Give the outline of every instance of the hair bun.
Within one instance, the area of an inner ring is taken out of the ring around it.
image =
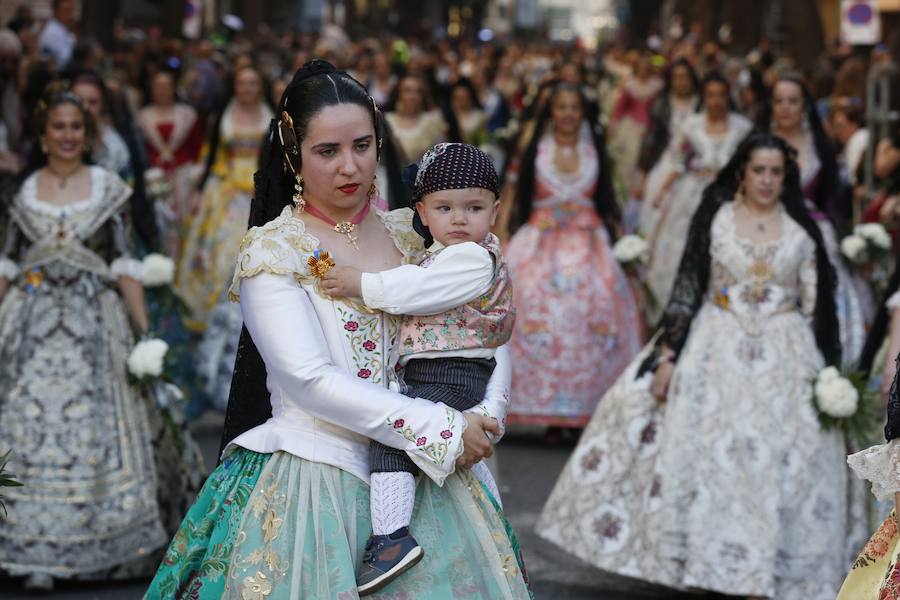
[[[333,74],[339,71],[328,61],[321,59],[315,58],[306,63],[296,72],[291,81],[291,85],[295,85],[305,80],[316,76]]]

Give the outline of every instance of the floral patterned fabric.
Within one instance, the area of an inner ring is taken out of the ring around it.
[[[591,140],[583,135],[577,150],[582,165],[576,174],[559,173],[554,164],[555,144],[551,135],[540,141],[536,163],[536,194],[534,208],[528,222],[515,233],[504,250],[513,283],[517,317],[510,345],[513,369],[513,408],[507,422],[584,427],[602,397],[641,346],[642,328],[636,300],[625,274],[613,255],[606,229],[594,208],[592,198],[598,175],[596,153]]]
[[[900,600],[900,566],[897,561],[900,557],[900,548],[896,513],[892,511],[873,535],[858,556],[844,582],[836,600]]]
[[[716,215],[711,230],[711,272],[705,302],[695,318],[673,374],[666,403],[660,404],[650,394],[651,373],[635,378],[649,348],[633,362],[602,401],[545,506],[537,526],[538,534],[605,571],[683,589],[699,588],[737,596],[760,596],[782,600],[832,600],[837,592],[842,571],[862,541],[865,519],[860,484],[851,480],[845,462],[845,443],[840,433],[822,431],[810,399],[810,379],[825,365],[807,319],[815,304],[815,244],[797,224],[784,215],[782,239],[759,246],[736,237],[733,203],[725,204]]]
[[[153,409],[127,381],[125,360],[134,342],[124,303],[116,291],[113,264],[132,264],[127,199],[131,192],[115,174],[91,167],[92,197],[60,207],[43,202],[36,196],[36,174],[28,178],[8,208],[13,220],[0,244],[4,257],[20,266],[20,276],[13,279],[0,304],[0,441],[13,451],[9,467],[26,485],[4,491],[9,517],[0,528],[0,567],[13,574],[45,573],[58,578],[91,577],[146,560],[166,542],[157,500],[157,481],[148,409]]]
[[[333,466],[311,462],[283,452],[265,455],[237,448],[213,474],[178,532],[145,598],[266,600],[357,599],[356,574],[370,530],[368,487],[361,480]],[[442,489],[426,479],[419,482],[412,525],[427,554],[421,563],[372,597],[376,599],[530,599],[521,562],[521,554],[492,498],[468,471],[450,477]],[[472,561],[474,555],[485,557],[483,561]]]

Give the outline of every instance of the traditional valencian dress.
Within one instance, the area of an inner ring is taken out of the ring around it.
[[[510,347],[513,364],[513,410],[508,417],[509,422],[557,426],[583,427],[591,417],[600,399],[642,346],[642,329],[639,310],[627,277],[612,252],[607,231],[594,206],[593,193],[599,177],[597,154],[587,131],[583,131],[578,144],[579,170],[574,173],[561,173],[555,165],[556,146],[552,135],[545,136],[539,144],[535,165],[535,188],[534,209],[527,222],[516,231],[504,250],[515,290],[514,298],[517,316]]]
[[[324,298],[319,292],[310,261],[325,260],[318,242],[287,206],[279,217],[249,231],[243,243],[230,295],[240,300],[245,323],[265,363],[273,417],[234,439],[185,519],[145,597],[151,600],[188,594],[201,598],[288,600],[357,598],[356,573],[371,529],[369,507],[369,439],[404,449],[425,475],[419,482],[412,528],[426,552],[423,563],[390,584],[372,598],[461,599],[529,598],[515,540],[491,496],[468,471],[454,472],[455,460],[462,451],[463,415],[444,406],[391,392],[399,388],[395,368],[399,355],[400,318],[370,309],[353,300]],[[423,251],[421,238],[412,230],[409,208],[378,215],[408,264],[418,263]],[[502,420],[508,397],[508,369],[498,366],[484,402],[474,409]]]
[[[816,302],[816,245],[803,229],[785,214],[781,239],[759,245],[742,239],[736,233],[733,202],[726,202],[715,213],[709,233],[709,280],[705,290],[698,282],[702,259],[685,257],[664,322],[666,343],[680,353],[664,404],[650,394],[652,373],[637,376],[650,348],[634,361],[602,401],[545,505],[536,528],[539,535],[602,570],[680,589],[699,588],[737,596],[759,596],[781,600],[834,600],[853,542],[847,536],[865,520],[848,499],[852,495],[843,436],[838,431],[822,431],[811,401],[811,381],[824,365],[810,322]]]
[[[146,107],[139,112],[138,119],[145,140],[149,166],[162,170],[165,178],[171,186],[173,192],[164,198],[156,198],[156,209],[163,245],[169,257],[178,261],[183,241],[186,235],[189,202],[197,174],[197,163],[202,144],[202,130],[195,110],[189,105],[178,103],[172,107],[170,119],[159,119],[154,107]]]
[[[397,117],[395,113],[385,113],[385,117],[389,124],[396,140],[400,145],[408,162],[418,162],[427,151],[436,144],[444,140],[446,135],[446,124],[440,112],[433,110],[422,112],[414,126],[409,127]]]
[[[647,269],[647,281],[660,310],[666,305],[684,249],[691,220],[701,200],[703,190],[713,179],[715,175],[731,158],[740,142],[752,130],[752,122],[734,112],[728,115],[727,132],[720,137],[707,134],[707,113],[699,112],[689,116],[674,133],[668,148],[648,176],[641,211],[639,231],[651,246]],[[653,206],[663,183],[672,172],[679,174],[658,208]]]
[[[191,221],[179,267],[177,285],[181,294],[192,310],[194,319],[202,322],[220,297],[232,273],[234,260],[247,227],[253,190],[253,175],[257,168],[260,145],[272,117],[271,109],[260,104],[260,120],[255,126],[245,129],[236,127],[233,117],[234,104],[227,107],[221,121],[220,139],[209,177],[204,186],[199,206]]]
[[[221,410],[226,407],[241,326],[241,315],[237,305],[228,302],[225,293],[249,218],[254,174],[257,168],[260,144],[273,115],[267,106],[260,105],[260,121],[252,128],[238,128],[233,121],[233,105],[229,105],[221,121],[221,137],[210,175],[205,184],[197,213],[192,218],[179,266],[176,286],[192,311],[192,328],[204,331],[194,362],[203,400]]]
[[[892,511],[861,550],[844,582],[837,600],[900,600],[900,536],[896,511]],[[895,375],[888,402],[888,416],[885,431],[886,442],[850,456],[848,462],[858,476],[872,483],[872,492],[880,501],[893,502],[896,493],[900,493],[900,444],[897,439],[900,435],[898,429],[900,410],[900,398],[898,394],[898,379]]]
[[[133,562],[155,562],[151,554],[167,541],[157,503],[157,479],[151,442],[153,432],[147,406],[127,381],[125,360],[132,347],[133,336],[123,301],[115,289],[118,276],[141,277],[140,263],[131,257],[128,198],[132,192],[116,175],[99,167],[90,167],[91,191],[89,198],[66,205],[49,204],[37,197],[37,174],[29,176],[11,202],[0,235],[0,274],[11,282],[0,304],[0,447],[12,451],[10,467],[25,487],[3,489],[9,515],[0,528],[0,568],[14,575],[45,574],[60,578],[100,577]]]

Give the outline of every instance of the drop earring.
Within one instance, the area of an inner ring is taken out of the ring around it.
[[[376,183],[377,179],[377,175],[374,177],[367,195],[370,201],[376,196],[377,192],[377,187]]]
[[[305,208],[305,201],[302,194],[303,192],[303,179],[301,175],[297,173],[296,177],[296,181],[294,187],[293,203],[299,212],[304,212]]]

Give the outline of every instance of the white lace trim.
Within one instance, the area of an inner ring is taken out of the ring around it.
[[[896,309],[900,308],[900,290],[891,295],[886,302],[886,307],[892,311]]]
[[[110,266],[110,274],[115,279],[122,277],[129,277],[138,281],[143,281],[143,266],[141,262],[132,258],[121,257],[114,260]]]
[[[21,197],[26,207],[41,215],[53,218],[63,218],[74,213],[91,209],[105,200],[103,196],[104,186],[102,180],[105,171],[102,167],[90,166],[91,188],[89,196],[85,199],[60,205],[47,202],[37,198],[37,171],[29,176],[22,185]]]
[[[847,457],[848,464],[858,477],[872,483],[872,493],[881,501],[892,500],[895,493],[900,492],[900,447],[893,440],[885,444],[871,447]]]
[[[6,257],[0,257],[0,278],[4,278],[10,281],[17,277],[20,271],[18,265],[10,259]]]

